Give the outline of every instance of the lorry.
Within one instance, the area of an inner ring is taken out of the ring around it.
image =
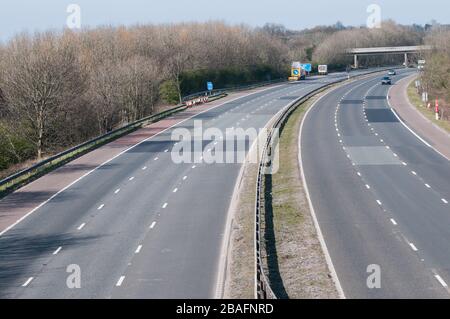
[[[291,72],[291,76],[289,77],[289,81],[297,81],[306,79],[306,72],[303,67],[302,69],[302,64],[299,62],[294,62],[292,63]]]
[[[328,73],[328,66],[326,65],[318,65],[318,71],[319,75],[327,75]]]

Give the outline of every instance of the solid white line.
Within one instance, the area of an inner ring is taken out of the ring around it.
[[[80,230],[83,229],[86,224],[84,223],[83,223],[76,229]]]
[[[118,281],[117,280],[116,286],[119,287],[121,286],[125,278],[125,276],[121,276]]]
[[[346,298],[341,284],[332,260],[317,218],[312,201],[310,195],[308,186],[303,168],[303,163],[301,154],[302,138],[302,133],[304,125],[308,116],[314,108],[323,98],[342,86],[338,86],[325,94],[323,95],[316,100],[313,104],[306,112],[302,120],[299,131],[299,148],[298,156],[301,175],[307,198],[310,210],[320,243],[326,259],[327,264],[340,298],[344,299]]]
[[[24,287],[25,287],[29,285],[34,278],[35,277],[29,277],[26,282],[21,286]]]
[[[446,199],[443,198],[441,199],[443,203],[444,202],[446,204],[448,204],[448,201]]]
[[[116,190],[115,193],[116,194],[118,194],[120,192],[120,188]]]
[[[53,253],[53,255],[56,255],[61,251],[62,247],[58,247]]]
[[[149,228],[152,229],[155,227],[156,223],[155,221],[153,222],[152,223]]]
[[[442,286],[446,288],[448,287],[447,283],[437,274],[436,273],[435,277]]]
[[[394,219],[390,219],[391,223],[394,225],[398,225],[396,221]]]
[[[409,244],[413,251],[418,251],[418,250],[414,244],[413,243],[409,243]]]
[[[178,188],[175,188],[173,191],[173,193],[176,193],[178,190]]]
[[[105,205],[103,204],[102,204],[96,209],[100,210],[103,209]]]
[[[164,210],[168,205],[168,203],[164,203],[162,207]]]
[[[141,249],[142,249],[142,245],[140,245],[136,248],[135,252],[136,254],[140,253]]]
[[[391,110],[396,117],[402,125],[406,128],[417,138],[427,146],[431,148],[434,148],[422,138],[410,128],[405,124],[397,114],[395,110],[392,107],[390,103],[389,96],[389,91],[388,93],[387,100]],[[390,92],[390,89],[389,90]]]

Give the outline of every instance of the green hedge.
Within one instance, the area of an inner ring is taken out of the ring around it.
[[[252,84],[257,82],[261,82],[288,76],[288,73],[276,69],[270,66],[264,65],[260,65],[256,66],[251,66],[243,69],[243,68],[232,67],[215,70],[203,69],[185,72],[181,77],[182,80],[181,85],[182,94],[187,95],[206,90],[206,82],[210,81],[214,83],[214,88],[225,88],[240,85]]]
[[[26,140],[22,138],[15,136],[9,136],[7,132],[0,128],[0,171],[9,168],[10,166],[26,160],[34,158],[36,151],[32,144]],[[12,148],[11,143],[13,146]]]

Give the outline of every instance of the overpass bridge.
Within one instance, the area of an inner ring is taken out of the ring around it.
[[[430,50],[433,48],[430,46],[423,45],[421,46],[411,46],[389,47],[383,47],[361,48],[352,48],[346,50],[346,54],[350,55],[354,55],[354,64],[355,68],[358,68],[358,56],[376,55],[389,54],[403,54],[405,58],[405,66],[409,65],[408,64],[408,54],[412,54],[421,53],[421,52]]]

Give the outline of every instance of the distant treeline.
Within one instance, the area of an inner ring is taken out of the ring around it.
[[[423,74],[423,87],[428,90],[430,100],[433,101],[437,98],[440,102],[441,115],[444,120],[450,121],[450,28],[444,27],[436,28],[426,37],[426,43],[433,46],[434,50],[431,52],[427,52],[425,56],[426,63]]]
[[[145,25],[130,27],[103,27],[75,32],[68,30],[59,33],[51,32],[18,35],[0,47],[0,170],[31,160],[39,159],[153,113],[162,105],[179,103],[182,96],[206,89],[206,81],[213,81],[216,88],[245,84],[287,77],[291,62],[296,61],[330,64],[330,69],[344,68],[352,62],[351,58],[342,54],[345,48],[356,46],[402,45],[421,44],[427,31],[416,27],[400,26],[387,21],[381,29],[347,28],[339,24],[329,27],[322,27],[301,31],[290,31],[279,25],[268,24],[262,28],[251,28],[247,26],[233,26],[218,22],[165,25]],[[362,62],[371,65],[399,62],[401,58],[391,58],[376,57]]]

